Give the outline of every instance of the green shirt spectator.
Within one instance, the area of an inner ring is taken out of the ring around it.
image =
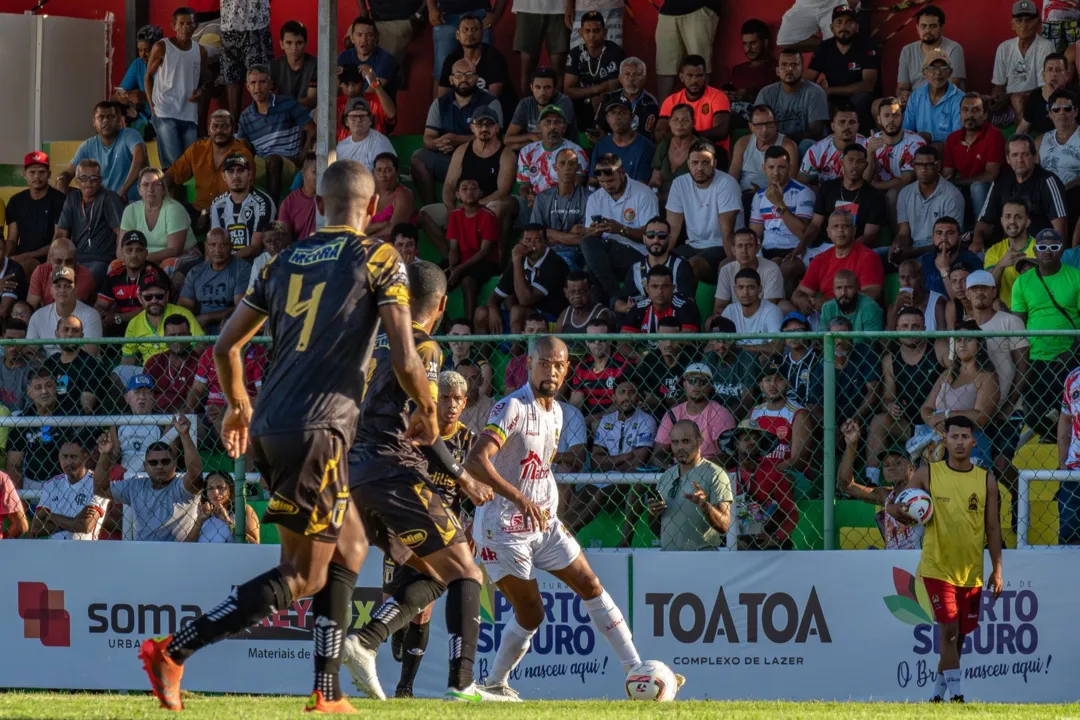
[[[665,501],[666,506],[660,518],[660,546],[662,550],[699,550],[725,547],[726,535],[719,532],[708,523],[698,505],[685,495],[695,493],[695,485],[702,489],[710,505],[733,502],[734,498],[730,482],[726,472],[714,463],[699,457],[697,464],[685,474],[680,474],[680,466],[676,464],[664,472],[656,488],[657,495]]]
[[[1057,271],[1042,270],[1040,257],[1040,265],[1020,275],[1012,287],[1012,311],[1022,317],[1028,330],[1070,330],[1080,328],[1080,270],[1058,262]],[[1053,360],[1073,346],[1073,337],[1031,336],[1030,357],[1034,360]]]
[[[880,331],[884,329],[884,320],[882,308],[873,300],[864,294],[858,294],[855,299],[854,306],[841,307],[837,298],[828,301],[822,306],[820,322],[821,326],[827,326],[830,320],[836,317],[844,317],[851,321],[854,331]],[[857,342],[866,342],[866,339],[858,339]]]

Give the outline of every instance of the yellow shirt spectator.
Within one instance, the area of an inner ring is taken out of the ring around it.
[[[999,297],[1007,308],[1011,308],[1012,288],[1019,275],[1014,262],[1010,265],[1003,267],[996,267],[1010,250],[1011,241],[1007,238],[987,249],[984,260],[984,268],[992,273],[999,288]],[[1023,257],[1035,259],[1035,242],[1033,237],[1028,236],[1026,248],[1023,252]]]
[[[168,303],[156,329],[150,324],[145,310],[136,315],[128,324],[125,336],[129,338],[164,337],[165,321],[170,315],[180,315],[189,321],[192,336],[203,336],[205,332],[193,314],[186,308]],[[140,365],[144,366],[151,356],[158,353],[166,352],[168,348],[165,343],[139,342],[124,344],[122,349],[123,357],[138,357]]]

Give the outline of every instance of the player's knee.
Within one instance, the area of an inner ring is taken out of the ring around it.
[[[293,565],[284,565],[282,569],[282,574],[288,583],[294,598],[309,597],[315,594],[325,586],[327,579],[327,567],[323,565],[312,565],[306,568],[300,568]]]
[[[515,618],[520,626],[527,631],[535,631],[543,621],[544,616],[543,605],[538,602],[514,609]]]

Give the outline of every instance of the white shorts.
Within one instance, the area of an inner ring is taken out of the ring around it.
[[[526,580],[535,580],[538,570],[557,571],[566,568],[581,554],[581,547],[574,537],[566,531],[561,522],[555,520],[542,535],[527,543],[506,544],[489,542],[478,544],[478,555],[491,581],[496,583],[505,577],[510,576]]]
[[[844,0],[830,1],[823,3],[819,0],[808,2],[797,0],[792,7],[785,12],[776,38],[776,45],[782,47],[799,43],[804,41],[815,35],[820,31],[823,39],[828,39],[832,36],[831,27],[833,7],[845,4]]]

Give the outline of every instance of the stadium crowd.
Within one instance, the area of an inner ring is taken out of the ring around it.
[[[337,66],[338,159],[355,159],[372,171],[380,199],[367,233],[392,243],[407,264],[424,248],[461,294],[463,313],[442,323],[446,335],[622,334],[627,339],[580,342],[562,397],[564,426],[554,463],[558,473],[655,474],[656,483],[563,484],[564,519],[575,532],[611,510],[622,522],[611,545],[650,542],[664,549],[716,549],[736,537],[741,548],[791,548],[801,501],[835,480],[849,496],[880,504],[877,486],[903,487],[914,457],[939,451],[944,420],[961,414],[975,423],[976,457],[1016,497],[1015,455],[1024,428],[1058,446],[1061,468],[1080,468],[1080,365],[1073,337],[1020,336],[929,342],[924,330],[1075,330],[1080,328],[1080,110],[1075,55],[1078,2],[1072,17],[1043,18],[1032,0],[1012,4],[1013,37],[1000,39],[988,95],[965,91],[964,49],[947,37],[944,10],[921,3],[915,15],[919,39],[902,49],[895,88],[883,88],[879,50],[859,9],[838,1],[796,0],[772,34],[766,17],[742,24],[744,59],[717,88],[710,84],[717,7],[711,0],[668,0],[660,10],[655,59],[627,58],[620,45],[625,18],[622,1],[515,0],[521,76],[513,79],[490,34],[508,8],[505,0],[369,0],[351,25]],[[8,469],[0,479],[0,531],[71,538],[119,537],[117,502],[133,507],[136,539],[229,541],[235,521],[231,476],[218,470],[203,476],[203,456],[216,447],[224,401],[209,348],[166,339],[216,333],[271,257],[318,226],[313,121],[319,75],[301,22],[281,24],[275,59],[268,3],[222,0],[219,15],[178,8],[168,33],[146,26],[122,90],[92,109],[94,133],[55,178],[45,152],[29,151],[23,164],[27,188],[7,203],[0,311],[4,338],[42,340],[42,346],[6,345],[0,370],[0,415],[176,415],[170,423],[93,428],[33,427],[0,432]],[[439,419],[480,432],[498,398],[527,382],[525,345],[511,338],[502,343],[449,342],[442,369],[462,376],[468,389]],[[410,46],[424,12],[435,30],[435,63],[422,147],[406,159],[391,144]],[[824,365],[821,345],[797,333],[835,331],[838,478],[823,478]],[[1061,543],[1080,543],[1080,493],[1063,484],[1059,497]],[[249,392],[257,395],[269,349],[254,343],[245,357]],[[908,333],[898,342],[872,343],[844,333],[887,329]],[[889,547],[917,547],[918,536],[883,522]],[[207,22],[220,22],[221,46],[211,52],[194,37]],[[684,342],[672,337],[691,332],[738,333],[738,341]],[[64,345],[65,338],[126,337],[123,346]],[[15,491],[40,493],[31,523]],[[155,137],[162,167],[149,167],[146,142]],[[248,541],[258,541],[258,523],[248,505]],[[700,304],[702,286],[716,287],[709,306]],[[220,109],[210,110],[217,87],[225,93]],[[899,276],[899,291],[886,292],[889,275]],[[537,66],[543,45],[553,66]],[[654,72],[657,96],[644,88]]]

